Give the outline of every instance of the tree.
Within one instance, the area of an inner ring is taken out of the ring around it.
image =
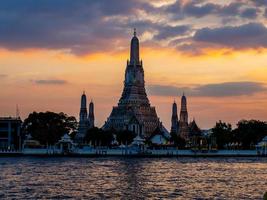
[[[170,141],[174,143],[174,145],[181,149],[185,148],[186,144],[186,142],[181,136],[176,134],[176,133],[171,132],[170,135],[171,133],[171,137]]]
[[[109,146],[113,140],[113,135],[111,131],[103,131],[103,130],[96,127],[89,129],[86,134],[85,138],[85,142],[87,143],[91,142],[94,146]]]
[[[73,132],[77,130],[77,123],[76,118],[72,116],[68,116],[65,114],[61,112],[62,113],[57,113],[46,111],[48,112],[38,112],[40,113],[34,112],[30,114],[29,114],[28,118],[25,119],[23,123],[23,130],[24,134],[30,134],[34,138],[32,139],[38,140],[41,144],[45,145],[47,144],[52,145],[56,143],[64,134],[68,133],[68,134]]]
[[[121,144],[130,144],[134,141],[133,140],[136,136],[136,134],[134,132],[127,130],[123,131],[120,131],[116,133],[116,137],[117,141]]]
[[[218,122],[216,122],[216,124],[214,128],[212,128],[212,132],[211,137],[215,137],[216,138],[216,142],[218,146],[219,149],[223,149],[225,145],[226,144],[227,144],[233,140],[232,129],[232,128],[231,124],[220,121]]]
[[[259,142],[266,136],[267,136],[267,123],[262,121],[256,120],[242,120],[238,122],[237,127],[233,132],[237,142],[242,143],[242,148],[245,149],[250,149]]]

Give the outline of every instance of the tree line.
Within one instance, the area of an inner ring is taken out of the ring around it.
[[[242,120],[237,123],[236,128],[233,129],[231,124],[220,121],[216,123],[216,125],[212,128],[212,132],[211,136],[215,137],[219,149],[223,149],[230,148],[233,144],[239,148],[242,149],[253,149],[257,143],[259,143],[266,135],[267,137],[267,122],[265,122],[257,120]]]
[[[30,113],[28,117],[24,120],[22,128],[24,135],[29,134],[31,135],[33,139],[37,140],[44,145],[54,145],[65,133],[70,134],[73,140],[77,132],[78,123],[75,117],[62,113],[57,113],[46,111],[48,112],[36,112]],[[241,149],[251,149],[267,135],[267,122],[256,120],[242,120],[237,123],[236,128],[232,128],[231,124],[225,122],[219,121],[216,124],[211,130],[211,135],[206,136],[208,141],[211,138],[215,138],[218,148],[221,149],[231,148],[232,144],[236,145]],[[112,144],[112,142],[116,141],[120,144],[126,145],[131,143],[136,135],[130,131],[124,131],[118,132],[114,130],[105,131],[96,127],[92,129],[89,129],[84,139],[84,143],[90,144],[94,146],[108,146]],[[171,142],[176,146],[182,149],[185,145],[185,141],[181,137],[171,134]]]
[[[78,123],[75,117],[62,113],[57,113],[46,111],[48,112],[38,112],[40,113],[35,112],[31,113],[23,122],[22,130],[25,139],[27,134],[31,135],[32,139],[39,141],[43,145],[53,145],[59,141],[62,136],[66,133],[70,135],[72,139],[75,139],[77,132],[78,127]],[[131,144],[133,140],[136,135],[130,131],[125,131],[117,132],[114,130],[105,131],[99,128],[95,127],[88,130],[86,134],[84,139],[84,143],[90,144],[96,146],[109,146],[115,139],[120,144],[125,144],[123,145]]]

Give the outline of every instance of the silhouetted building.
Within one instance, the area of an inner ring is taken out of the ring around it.
[[[190,143],[190,141],[192,138],[193,137],[199,137],[203,135],[201,130],[196,123],[195,118],[192,122],[188,123],[188,119],[187,102],[186,95],[185,97],[184,93],[181,99],[181,103],[180,118],[178,121],[177,108],[176,102],[173,103],[172,108],[171,127],[171,131],[172,133],[176,133],[178,135],[182,138],[186,140],[187,143]]]
[[[94,127],[94,119],[95,121],[94,114],[94,105],[92,101],[91,101],[89,105],[89,109],[87,113],[87,98],[85,94],[85,92],[84,91],[81,97],[81,104],[80,108],[79,121],[78,132],[75,138],[75,141],[81,143],[86,135],[86,134],[88,130],[89,129]]]
[[[173,133],[178,134],[179,126],[177,110],[177,105],[175,101],[174,102],[172,107],[172,111],[171,126],[171,133]]]
[[[81,104],[79,117],[79,121],[78,132],[75,139],[77,140],[75,141],[82,142],[83,140],[83,139],[85,136],[89,127],[88,125],[88,121],[87,104],[87,99],[85,93],[84,91],[81,97]]]
[[[184,93],[181,99],[181,108],[180,112],[179,129],[178,134],[184,139],[187,141],[189,139],[189,135],[188,120],[187,103],[187,101],[185,96]]]
[[[22,122],[20,118],[18,117],[1,117],[0,120],[0,150],[21,150],[22,139],[21,134],[21,126]]]
[[[195,119],[193,119],[193,121],[189,123],[189,128],[188,126],[189,130],[189,135],[190,137],[197,136],[201,136],[203,135],[201,130],[196,123]]]
[[[155,107],[151,107],[149,100],[146,93],[145,86],[144,73],[143,64],[139,57],[139,41],[136,35],[136,31],[134,31],[134,35],[131,41],[130,54],[130,61],[127,61],[127,65],[125,73],[124,89],[123,90],[122,95],[119,101],[118,106],[113,107],[113,109],[110,115],[104,125],[102,129],[115,129],[116,131],[127,130],[133,131],[137,134],[148,138],[156,129],[161,124],[156,112]],[[162,130],[167,131],[164,127]]]
[[[89,112],[88,117],[89,129],[95,127],[94,123],[95,119],[94,112],[94,104],[92,100],[91,101],[89,105]]]

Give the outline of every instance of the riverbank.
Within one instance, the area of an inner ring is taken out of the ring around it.
[[[41,156],[52,157],[56,156],[77,157],[99,157],[108,156],[131,157],[262,157],[267,155],[261,155],[255,150],[228,150],[208,151],[202,152],[204,151],[181,150],[153,150],[139,151],[131,149],[95,149],[91,149],[83,150],[77,150],[73,152],[66,152],[58,151],[54,149],[27,149],[22,151],[10,152],[0,152],[0,156]]]

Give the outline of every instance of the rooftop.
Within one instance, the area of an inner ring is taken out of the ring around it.
[[[21,118],[19,117],[14,117],[8,116],[10,117],[0,117],[0,121],[12,121],[10,120],[17,121],[17,120],[21,121]]]

